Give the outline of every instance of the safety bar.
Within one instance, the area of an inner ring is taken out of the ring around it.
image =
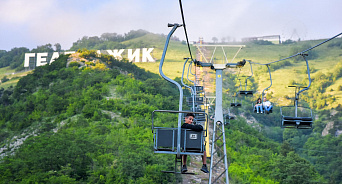
[[[271,82],[270,86],[269,86],[263,90],[262,95],[262,101],[263,103],[264,95],[264,91],[270,88],[272,85],[271,71],[270,70],[269,64],[265,65],[267,66],[269,72],[270,78],[270,82]]]
[[[189,58],[186,58],[186,61],[184,63],[182,75],[181,79],[181,83],[186,87],[190,89],[191,93],[191,94],[195,94],[192,88],[184,83],[184,79],[183,81],[184,75],[184,71],[186,67],[186,63],[188,62]]]
[[[188,68],[187,77],[187,78],[190,82],[194,83],[195,86],[196,77],[195,80],[195,81],[190,80],[189,77],[189,73],[191,73],[191,65],[193,61],[190,61]]]
[[[239,68],[244,66],[246,62],[245,60],[241,61],[240,61],[236,63],[229,63],[225,64],[226,67],[231,68]],[[214,69],[214,64],[210,63],[204,63],[200,61],[195,60],[194,62],[196,66],[197,65],[203,67],[211,67],[211,69]]]
[[[299,90],[295,97],[295,115],[297,118],[297,111],[298,107],[297,109],[298,104],[299,96],[300,93],[306,90],[308,90],[311,85],[311,81],[310,72],[308,61],[306,58],[306,56],[308,56],[308,54],[301,53],[303,54],[300,54],[304,59],[306,61],[308,76],[309,81],[309,85],[303,89],[302,90],[298,89]]]
[[[308,54],[301,54],[304,59],[306,62],[308,75],[309,83],[309,85],[303,89],[298,92],[297,95],[299,96],[300,93],[306,90],[308,90],[311,85],[311,81],[310,72],[308,61],[305,56],[308,56]]]

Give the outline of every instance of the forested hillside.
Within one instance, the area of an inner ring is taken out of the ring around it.
[[[1,157],[0,174],[2,183],[21,183],[34,182],[43,183],[47,182],[54,183],[163,183],[176,181],[176,176],[160,172],[160,170],[173,169],[173,156],[153,154],[151,126],[151,112],[156,109],[177,109],[177,91],[164,81],[154,74],[148,73],[127,62],[119,62],[108,56],[102,56],[99,62],[83,67],[69,59],[69,65],[67,69],[68,56],[62,55],[55,63],[38,68],[18,82],[17,86],[3,91],[1,98]],[[228,148],[230,167],[230,174],[232,183],[263,183],[291,183],[299,181],[303,183],[323,182],[325,181],[309,162],[299,157],[286,142],[282,144],[273,141],[265,137],[263,133],[247,124],[244,118],[238,118],[228,131]],[[95,60],[95,51],[84,51],[78,54],[90,61]],[[165,126],[174,127],[176,122],[165,122]],[[110,68],[103,68],[101,64],[107,64]]]
[[[169,85],[154,74],[148,73],[127,62],[119,62],[108,56],[100,59],[112,68],[103,70],[93,67],[78,68],[77,63],[71,64],[72,66],[66,68],[68,56],[63,55],[52,64],[37,68],[33,73],[22,78],[15,87],[2,91],[0,111],[1,141],[1,152],[0,179],[1,183],[80,183],[161,183],[170,182],[174,179],[174,175],[164,175],[159,171],[172,166],[173,161],[164,156],[154,155],[152,151],[152,138],[150,117],[152,110],[160,108],[168,108],[173,109],[178,105],[174,103],[175,92]],[[91,60],[90,52],[82,55]]]
[[[281,119],[280,106],[275,103],[273,113],[267,114],[260,114],[254,113],[252,104],[258,96],[254,97],[239,97],[238,101],[242,103],[242,108],[230,108],[231,115],[241,116],[248,122],[249,126],[260,133],[264,136],[276,142],[281,143],[280,154],[284,154],[284,152],[291,152],[298,154],[305,162],[309,161],[320,174],[325,178],[327,183],[342,183],[342,173],[338,172],[342,169],[342,136],[335,134],[338,129],[341,122],[342,112],[342,105],[332,111],[328,110],[320,111],[315,111],[315,120],[313,124],[313,129],[281,129]],[[226,73],[227,78],[224,82],[224,89],[235,89],[238,82],[237,76],[227,72]],[[302,165],[298,163],[294,164],[287,163],[280,168],[281,173],[283,174],[287,171],[298,171],[302,166],[295,168],[290,168]],[[226,95],[223,100],[224,102],[223,106],[228,108],[233,97]],[[279,183],[298,183],[294,181],[290,182],[285,180],[290,176],[283,175],[283,180]],[[240,122],[235,121],[231,121],[231,127],[241,126]],[[253,85],[251,85],[249,89],[254,91],[259,87],[252,81]],[[231,138],[235,139],[234,132],[229,132],[234,135],[228,134],[227,142]],[[281,162],[284,163],[290,158],[281,158]],[[235,144],[240,142],[245,143],[244,139],[237,142],[234,142]],[[250,138],[250,135],[246,135],[246,139]],[[251,166],[255,164],[250,161]],[[274,168],[271,173],[275,173]],[[324,183],[322,180],[318,183]],[[308,182],[312,184],[316,182]],[[296,158],[292,158],[291,159],[296,160]],[[326,128],[330,126],[330,129]],[[285,153],[288,157],[289,155]],[[301,175],[306,175],[302,173]]]

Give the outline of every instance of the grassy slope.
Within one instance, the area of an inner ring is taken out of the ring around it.
[[[15,86],[18,81],[19,81],[20,77],[27,75],[30,71],[25,72],[15,73],[15,69],[10,69],[10,67],[3,67],[5,68],[0,68],[0,79],[2,79],[5,75],[9,80],[4,83],[0,83],[0,88],[7,88],[11,86]]]
[[[188,51],[187,45],[185,45],[180,42],[178,42],[171,40],[169,44],[163,69],[164,74],[171,78],[180,77],[182,73],[184,61],[183,58],[189,56]],[[136,65],[149,71],[155,73],[159,73],[159,65],[166,39],[166,36],[164,37],[160,35],[152,34],[147,34],[147,35],[124,42],[126,44],[132,42],[137,42],[141,41],[146,42],[146,40],[155,48],[153,51],[153,56],[156,60],[156,62],[154,63],[135,63]],[[195,51],[194,47],[191,49]]]
[[[268,92],[273,92],[273,101],[280,105],[287,105],[291,103],[291,101],[284,98],[285,95],[290,97],[294,96],[294,89],[286,87],[290,85],[290,81],[294,81],[300,84],[303,83],[303,79],[308,76],[300,71],[306,70],[305,60],[302,62],[295,63],[291,66],[284,67],[275,71],[271,72],[273,85]],[[290,56],[290,50],[294,47],[299,47],[307,43],[313,46],[323,41],[324,40],[316,40],[312,41],[306,41],[290,45],[250,45],[241,50],[238,56],[236,57],[235,62],[244,59],[252,60],[253,62],[262,63],[267,63],[281,59]],[[318,58],[314,60],[309,60],[309,65],[317,70],[316,72],[311,74],[313,76],[319,71],[326,73],[331,72],[333,68],[337,63],[342,61],[341,50],[337,48],[328,48],[327,43],[314,49],[318,54]],[[171,78],[181,77],[183,64],[183,60],[182,58],[187,56],[187,48],[183,45],[177,45],[173,46],[170,44],[166,58],[166,62],[164,65],[164,73]],[[340,91],[336,91],[337,87],[342,84],[342,80],[338,80],[329,87],[328,88],[328,93],[336,97],[337,103],[334,104],[334,107],[342,103],[342,95]],[[262,90],[270,85],[269,75],[267,71],[260,75],[258,82],[258,94],[261,94]],[[138,66],[154,73],[158,73],[159,62],[153,63],[136,63]],[[250,66],[247,64],[241,71],[241,75],[250,75]],[[261,67],[268,68],[266,66],[253,65],[253,70],[254,72],[263,68]],[[226,51],[228,61],[230,61],[229,56],[234,55],[235,51]],[[184,49],[185,51],[182,57],[178,55],[180,49]],[[154,56],[160,60],[157,56],[159,56],[159,53],[156,48]],[[193,47],[192,52],[196,53],[197,50]],[[330,92],[330,88],[334,88],[334,91]],[[216,51],[218,55],[220,54],[219,51]],[[178,56],[178,62],[176,61],[177,57]]]

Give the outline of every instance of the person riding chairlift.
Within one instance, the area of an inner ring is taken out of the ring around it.
[[[262,105],[265,110],[265,113],[269,114],[269,112],[272,108],[273,107],[270,101],[268,101],[266,97],[264,97]]]
[[[258,98],[255,106],[253,107],[256,109],[257,113],[261,113],[259,112],[263,113],[262,106],[262,102],[261,98]]]
[[[185,121],[181,128],[190,129],[194,131],[203,131],[203,126],[199,125],[193,125],[194,116],[195,115],[191,113],[187,113],[185,117]],[[206,159],[207,157],[206,152],[205,150],[202,156],[202,159],[203,165],[201,169],[201,171],[205,173],[209,173],[208,169],[207,171]],[[183,155],[183,164],[181,172],[183,173],[187,172],[187,168],[186,164],[187,160],[187,155]]]

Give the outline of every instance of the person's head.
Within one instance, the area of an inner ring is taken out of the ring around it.
[[[265,103],[267,100],[267,98],[265,96],[263,100]]]
[[[193,124],[192,123],[194,119],[194,114],[192,113],[187,113],[185,117],[185,123],[189,124]]]
[[[261,98],[258,98],[257,101],[259,104],[261,102]]]

